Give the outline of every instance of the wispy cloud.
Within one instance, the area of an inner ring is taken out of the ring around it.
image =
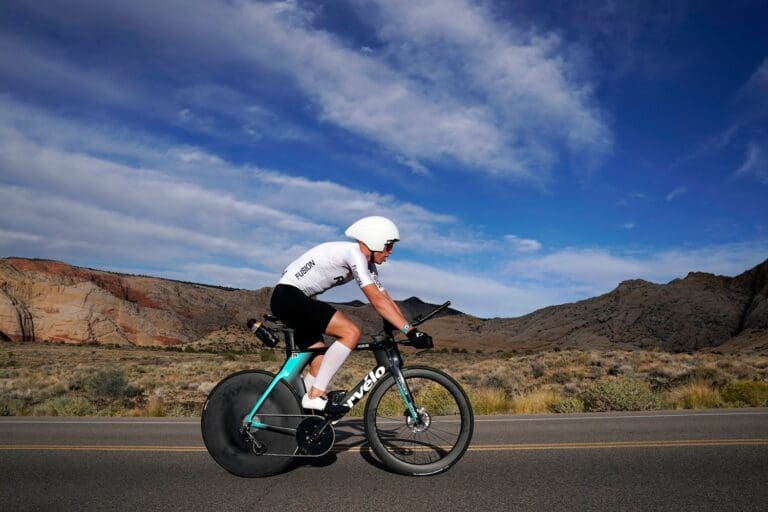
[[[521,238],[517,236],[513,235],[505,235],[505,241],[516,251],[522,253],[526,253],[537,252],[542,248],[542,244],[537,240]]]
[[[165,276],[213,283],[222,278],[226,284],[252,288],[271,285],[286,263],[313,244],[332,239],[343,239],[343,230],[352,220],[374,213],[385,213],[396,220],[403,235],[403,248],[417,247],[420,253],[479,253],[493,243],[468,233],[455,218],[381,193],[356,189],[326,180],[314,180],[273,170],[234,165],[197,147],[173,145],[165,141],[102,125],[93,125],[53,115],[4,97],[0,101],[7,114],[0,122],[0,249],[9,254],[55,257],[77,262],[111,261],[116,269],[141,266],[159,271]],[[230,267],[219,263],[222,259],[232,262]],[[173,261],[175,269],[166,268]]]
[[[571,289],[574,296],[585,298],[608,292],[622,281],[630,279],[643,279],[657,283],[665,283],[673,279],[685,277],[690,271],[701,271],[724,275],[736,275],[764,261],[768,252],[768,242],[753,242],[699,247],[694,248],[631,253],[600,248],[589,249],[581,248],[569,248],[530,258],[521,258],[509,263],[506,269],[512,276],[524,275],[530,280]]]
[[[669,202],[673,201],[675,198],[681,195],[686,193],[689,189],[685,186],[679,186],[674,189],[669,193],[668,193],[666,197],[666,201]]]
[[[158,68],[153,78],[125,74],[108,59],[90,59],[87,67],[39,41],[35,47],[16,37],[1,70],[7,78],[39,88],[65,88],[80,101],[101,101],[125,109],[135,108],[192,131],[225,137],[234,130],[242,137],[311,140],[315,135],[282,121],[283,117],[251,99],[262,76],[282,77],[277,97],[287,89],[305,96],[311,108],[302,113],[314,115],[317,123],[329,123],[384,147],[414,171],[423,172],[428,162],[457,164],[465,170],[521,177],[539,182],[546,179],[552,166],[567,153],[595,162],[611,149],[612,134],[594,100],[591,87],[561,56],[565,44],[552,35],[526,33],[497,20],[480,6],[461,0],[407,4],[374,1],[363,3],[383,47],[362,52],[343,35],[318,27],[313,10],[293,1],[244,3],[120,2],[106,0],[98,3],[78,2],[45,6],[45,18],[72,32],[71,11],[78,11],[78,24],[108,30],[120,19],[117,37],[130,50],[122,57],[130,62],[148,51]],[[239,88],[196,81],[200,71],[216,76],[224,69],[242,73]]]
[[[756,140],[751,140],[747,147],[746,154],[743,162],[740,167],[734,173],[738,176],[754,178],[761,183],[768,184],[768,145]]]

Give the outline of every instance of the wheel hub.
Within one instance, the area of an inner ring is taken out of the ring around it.
[[[419,408],[416,410],[417,416],[417,420],[415,420],[409,412],[406,416],[406,422],[408,427],[414,432],[423,432],[429,429],[431,422],[431,417],[427,411],[423,408]]]

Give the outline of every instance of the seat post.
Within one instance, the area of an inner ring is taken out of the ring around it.
[[[281,328],[282,332],[283,330],[285,341],[286,359],[290,358],[290,356],[296,353],[294,338],[294,330],[287,327]]]

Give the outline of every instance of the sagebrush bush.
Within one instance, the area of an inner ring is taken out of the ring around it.
[[[556,402],[551,405],[551,411],[555,413],[579,413],[584,412],[585,408],[584,402],[577,398],[565,398]]]
[[[735,404],[744,404],[753,407],[763,407],[768,406],[768,382],[756,381],[743,381],[732,384],[723,391],[723,398],[728,402]]]
[[[680,375],[670,381],[673,386],[675,385],[693,383],[706,383],[714,387],[720,388],[726,386],[730,381],[729,377],[720,368],[708,366],[695,367]]]
[[[24,401],[16,398],[6,397],[0,397],[0,416],[20,416],[26,414],[26,405]]]
[[[97,415],[97,410],[91,402],[85,398],[80,396],[64,395],[51,398],[37,405],[32,408],[31,414],[37,416],[82,416]]]
[[[647,383],[625,377],[619,378],[604,378],[597,381],[583,391],[580,398],[583,402],[587,412],[619,411],[633,411],[657,409],[661,406],[659,397],[653,393]]]
[[[141,393],[141,390],[129,384],[126,374],[120,369],[113,368],[99,371],[92,375],[87,377],[82,380],[82,386],[91,400],[115,400],[132,398]]]
[[[277,357],[275,351],[267,349],[262,349],[259,354],[261,361],[267,362],[270,361],[276,361]]]

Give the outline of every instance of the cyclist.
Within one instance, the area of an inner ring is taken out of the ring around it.
[[[380,283],[376,266],[386,261],[400,237],[398,229],[390,219],[379,216],[369,216],[356,221],[344,233],[356,242],[329,242],[313,247],[287,266],[273,292],[271,300],[271,311],[287,325],[295,330],[294,341],[300,349],[323,346],[323,333],[337,339],[328,348],[324,356],[317,355],[310,364],[310,371],[305,377],[307,392],[302,399],[302,406],[306,409],[325,411],[330,414],[342,414],[349,409],[345,406],[328,402],[326,391],[329,383],[359,341],[361,334],[360,329],[345,315],[329,304],[315,299],[320,294],[331,288],[355,279],[366,297],[382,318],[403,332],[417,348],[429,348],[433,344],[430,336],[411,327],[399,308]]]

